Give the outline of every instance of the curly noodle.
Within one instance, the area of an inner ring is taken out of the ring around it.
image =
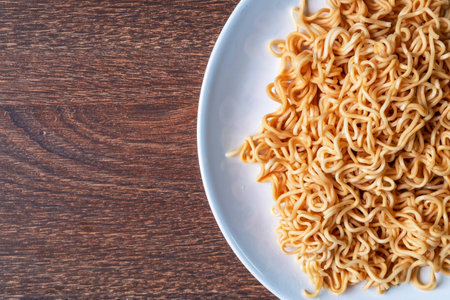
[[[328,7],[310,15],[305,15],[305,0],[293,13],[297,28],[284,40],[273,41],[270,46],[272,53],[281,59],[281,72],[267,88],[268,96],[281,105],[277,110],[264,116],[260,132],[248,138],[239,149],[230,154],[239,154],[244,162],[261,164],[258,181],[272,181],[274,202],[273,213],[281,219],[277,230],[281,247],[286,254],[296,254],[302,267],[315,285],[315,292],[304,294],[315,298],[323,287],[339,295],[349,286],[366,280],[365,288],[375,286],[380,294],[393,286],[411,281],[418,288],[429,290],[436,286],[435,272],[450,274],[450,87],[450,13],[448,0],[328,0]],[[428,283],[422,283],[419,278],[420,268],[430,266],[431,276]]]

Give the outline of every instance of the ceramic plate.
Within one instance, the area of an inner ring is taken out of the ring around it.
[[[245,266],[264,286],[281,299],[302,299],[302,289],[312,289],[313,286],[296,261],[294,256],[289,256],[282,253],[278,245],[275,230],[278,220],[271,214],[272,200],[270,183],[257,183],[255,179],[260,166],[242,163],[238,158],[226,158],[225,153],[237,148],[247,136],[256,133],[263,115],[274,110],[278,105],[267,97],[265,91],[266,85],[274,79],[279,69],[279,60],[271,55],[268,50],[268,43],[274,39],[282,39],[295,29],[291,16],[291,9],[299,4],[299,0],[242,0],[235,9],[221,32],[210,58],[203,82],[200,98],[198,117],[198,144],[200,168],[205,189],[212,211],[222,232],[230,246]],[[351,287],[342,295],[337,296],[324,289],[316,299],[422,299],[426,297],[434,299],[447,299],[450,294],[450,279],[438,274],[438,288],[430,292],[419,291],[410,284],[392,288],[385,295],[378,295],[375,289],[362,290],[362,284]],[[309,1],[309,10],[314,11],[325,6],[325,0]]]

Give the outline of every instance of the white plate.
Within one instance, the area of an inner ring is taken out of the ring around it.
[[[278,245],[275,230],[278,220],[271,214],[272,200],[270,183],[262,184],[255,181],[258,170],[258,165],[244,164],[237,158],[226,158],[225,153],[238,147],[247,136],[255,133],[263,116],[278,106],[266,96],[265,89],[278,73],[279,60],[271,56],[268,50],[268,44],[272,39],[284,39],[290,31],[295,30],[290,11],[295,6],[299,4],[300,0],[242,0],[229,18],[218,39],[210,58],[203,82],[200,98],[198,117],[198,145],[200,168],[205,189],[212,211],[221,230],[227,241],[235,253],[251,273],[276,296],[282,299],[302,299],[302,289],[313,289],[309,279],[302,272],[294,257],[283,254]],[[448,277],[438,274],[438,288],[430,292],[419,291],[410,284],[392,288],[385,295],[378,295],[374,289],[362,290],[361,284],[349,288],[343,295],[337,296],[323,290],[317,299],[422,299],[426,297],[437,299],[447,299],[450,292],[450,281]],[[325,0],[310,0],[310,9],[314,11],[324,6]]]

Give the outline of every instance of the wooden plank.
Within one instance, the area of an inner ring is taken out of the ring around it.
[[[9,296],[94,298],[98,297],[121,298],[136,296],[177,299],[198,298],[271,298],[270,293],[255,280],[233,254],[217,227],[204,194],[199,172],[196,148],[196,117],[199,91],[209,54],[224,23],[238,1],[219,0],[203,1],[80,1],[76,0],[52,1],[0,1],[0,270],[0,298]]]

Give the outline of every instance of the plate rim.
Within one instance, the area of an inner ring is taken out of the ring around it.
[[[219,57],[222,46],[229,35],[231,35],[233,25],[244,11],[247,5],[250,0],[240,0],[228,18],[217,39],[209,58],[202,82],[199,100],[197,116],[197,151],[201,177],[205,193],[211,210],[215,220],[221,232],[231,249],[241,262],[252,275],[255,278],[269,291],[278,298],[283,299],[285,295],[277,289],[274,284],[260,276],[253,264],[231,235],[229,227],[224,220],[216,204],[217,200],[211,188],[212,184],[208,178],[210,178],[210,173],[207,167],[206,154],[206,144],[204,140],[205,134],[206,104],[209,98],[214,75],[218,70],[217,56]]]

